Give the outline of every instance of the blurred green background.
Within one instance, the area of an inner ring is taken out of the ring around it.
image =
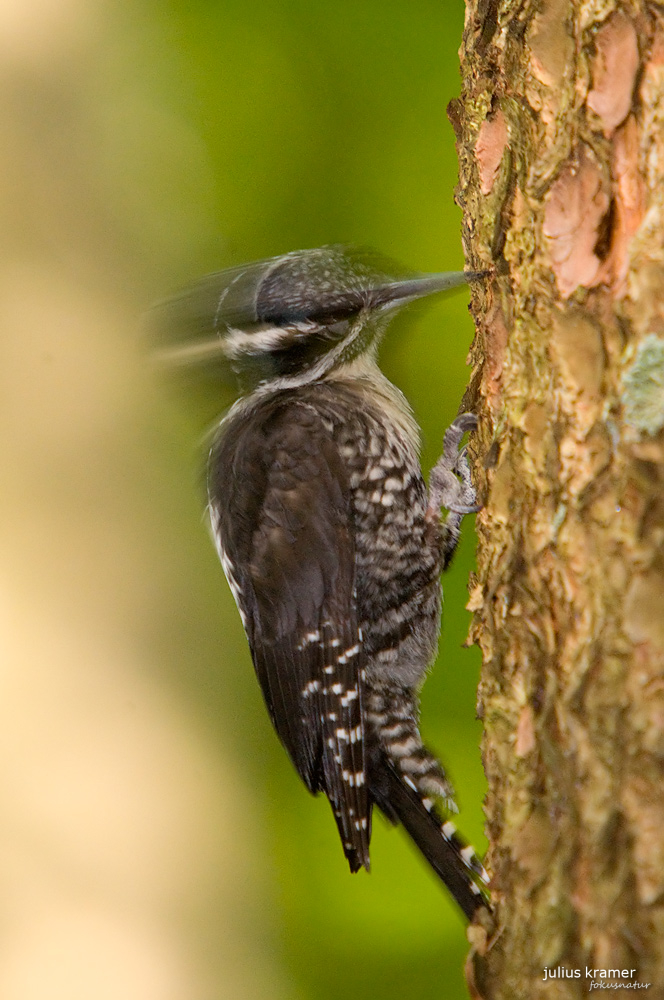
[[[167,384],[149,367],[141,341],[141,317],[153,301],[207,272],[276,253],[338,241],[373,246],[413,269],[461,268],[460,214],[452,202],[457,169],[446,104],[459,90],[457,53],[464,19],[461,0],[335,2],[208,0],[105,2],[98,0],[4,0],[0,10],[1,143],[0,408],[2,431],[0,743],[5,774],[0,835],[4,945],[0,994],[6,1000],[217,1000],[463,997],[464,924],[454,905],[402,834],[376,818],[372,876],[348,874],[328,804],[307,795],[269,727],[238,617],[203,523],[204,434],[230,399],[212,383]],[[483,850],[478,724],[474,720],[478,651],[461,649],[468,626],[466,583],[474,555],[470,517],[459,554],[445,581],[445,624],[440,659],[423,695],[424,734],[446,762],[458,791],[464,833]],[[469,376],[464,363],[472,332],[465,291],[398,319],[383,346],[383,369],[408,395],[424,430],[424,468],[434,463]]]

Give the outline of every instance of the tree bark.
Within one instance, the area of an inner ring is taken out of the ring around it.
[[[464,211],[464,241],[472,268],[492,267],[492,277],[474,292],[478,335],[471,354],[475,367],[468,403],[482,418],[479,478],[484,480],[477,573],[472,590],[473,637],[482,648],[484,665],[478,705],[486,727],[483,750],[489,789],[486,806],[496,927],[473,927],[469,979],[473,996],[506,1000],[581,997],[594,982],[651,983],[648,996],[664,996],[664,105],[664,11],[651,4],[578,0],[469,0],[461,55],[462,97],[450,107],[460,161],[459,203]],[[599,970],[626,971],[621,977],[600,975]]]

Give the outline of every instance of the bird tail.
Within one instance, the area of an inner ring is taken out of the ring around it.
[[[374,783],[374,790],[380,790],[376,803],[389,819],[402,825],[433,869],[444,883],[468,919],[472,920],[478,908],[489,908],[487,889],[488,876],[474,849],[461,840],[453,823],[441,819],[430,800],[422,797],[411,780],[398,772],[394,764],[383,756],[380,780]]]

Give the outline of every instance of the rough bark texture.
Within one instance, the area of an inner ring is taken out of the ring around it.
[[[484,756],[489,785],[487,811],[497,928],[473,928],[469,978],[474,996],[509,1000],[576,997],[589,993],[587,970],[631,970],[620,981],[651,983],[648,996],[664,996],[664,236],[664,10],[652,4],[570,0],[469,0],[461,58],[464,90],[449,112],[457,133],[461,172],[458,199],[464,210],[466,251],[471,266],[496,269],[486,289],[478,289],[474,305],[478,326],[471,403],[483,417],[485,506],[479,520],[478,576],[470,602],[476,613],[474,636],[485,656],[479,706],[486,728]],[[545,968],[564,974],[543,981]]]

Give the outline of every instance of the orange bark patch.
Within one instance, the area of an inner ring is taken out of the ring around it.
[[[604,186],[599,166],[586,149],[582,148],[576,163],[570,162],[563,170],[545,197],[545,213],[543,229],[559,291],[564,298],[568,298],[579,286],[591,287],[599,283],[601,262],[595,252],[601,223],[609,207],[609,198]]]
[[[481,126],[475,148],[475,153],[478,164],[481,192],[486,195],[491,192],[499,169],[508,139],[507,121],[499,108],[493,117],[485,119]]]
[[[592,64],[593,87],[587,98],[587,106],[600,118],[604,134],[609,138],[630,112],[639,56],[636,32],[632,21],[619,11],[612,15],[598,33],[595,40],[597,52]]]
[[[651,67],[659,67],[664,65],[664,36],[660,31],[655,37],[651,50],[648,65]]]
[[[535,748],[536,744],[535,730],[533,712],[530,705],[526,705],[521,710],[517,726],[515,744],[515,754],[519,757],[525,757]]]
[[[503,367],[508,338],[508,331],[502,311],[499,304],[494,302],[490,309],[486,319],[486,328],[487,332],[486,343],[485,388],[487,405],[495,412],[499,410]]]
[[[629,242],[640,226],[645,210],[644,183],[639,168],[639,139],[636,122],[633,116],[629,116],[623,127],[617,131],[613,145],[613,174],[615,182],[615,198],[616,208],[615,225],[611,253],[611,261],[617,285],[620,290],[626,279],[629,263],[628,252]]]

